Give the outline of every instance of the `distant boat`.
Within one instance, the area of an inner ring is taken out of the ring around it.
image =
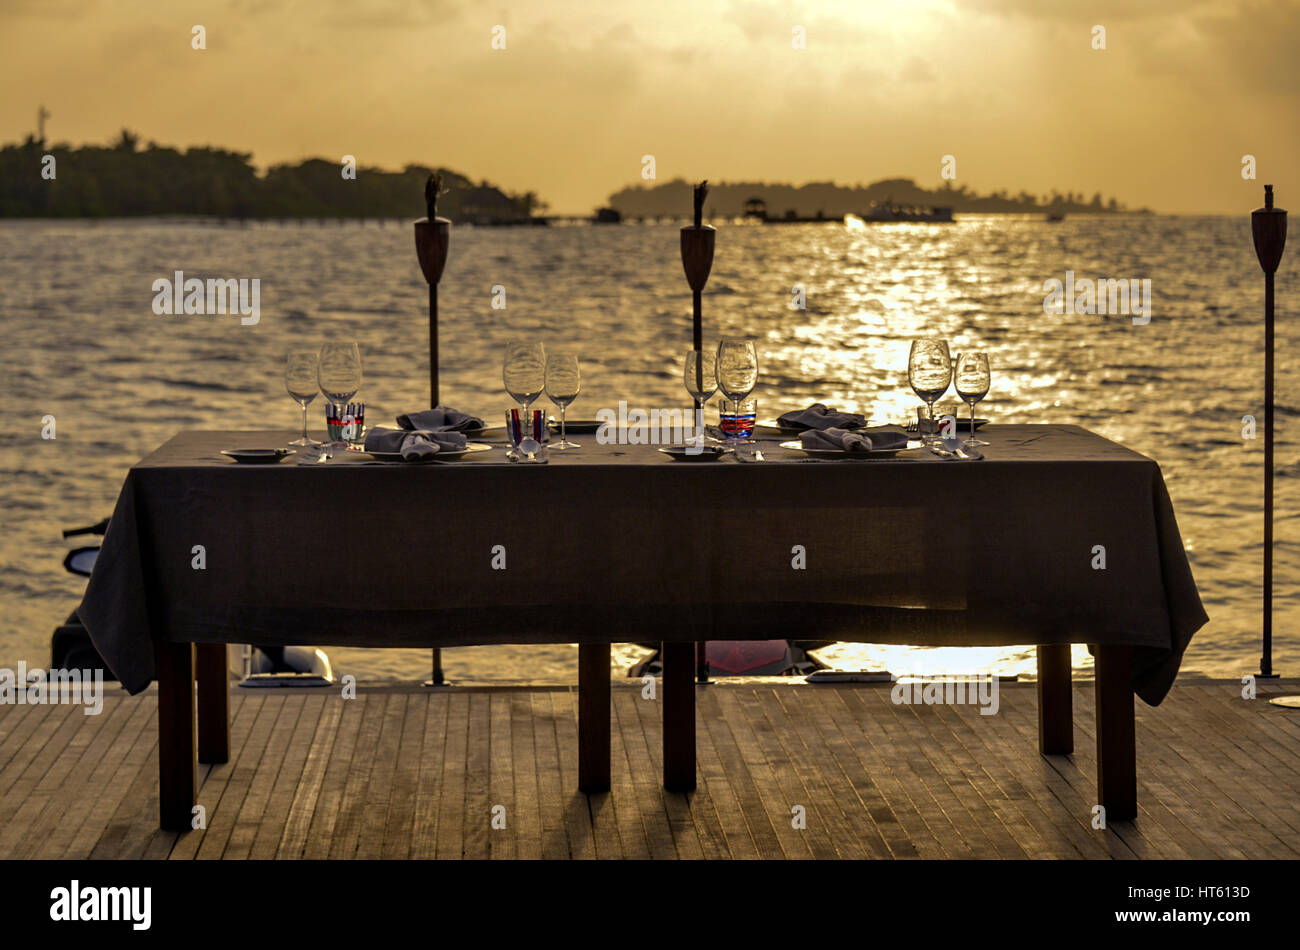
[[[890,199],[872,206],[862,217],[862,221],[869,223],[919,222],[934,223],[950,223],[954,220],[952,207],[944,206],[933,206],[927,209],[894,204]]]
[[[1061,211],[1054,211],[1046,213],[1046,221],[1053,223],[1057,223],[1062,221],[1066,218],[1066,213]]]
[[[825,216],[824,212],[819,211],[815,217],[809,217],[799,216],[796,210],[790,209],[781,217],[773,217],[768,214],[764,200],[755,196],[746,202],[744,208],[744,218],[766,224],[825,223],[839,223],[844,219]]]
[[[592,219],[593,224],[617,224],[621,223],[622,219],[621,213],[616,209],[608,207],[603,207],[598,209]]]

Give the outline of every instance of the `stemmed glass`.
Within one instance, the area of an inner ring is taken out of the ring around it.
[[[346,410],[347,403],[359,390],[363,379],[361,361],[358,345],[355,341],[331,341],[322,345],[319,356],[318,375],[319,388],[329,401]],[[346,448],[347,442],[330,443],[331,448]]]
[[[298,351],[289,353],[286,359],[284,380],[287,392],[298,402],[302,411],[302,437],[287,444],[299,447],[315,447],[321,444],[307,435],[307,407],[314,399],[318,392],[318,357],[314,351]]]
[[[568,405],[577,397],[581,388],[581,377],[578,356],[570,354],[549,354],[546,361],[545,384],[545,391],[548,397],[561,411],[561,440],[550,445],[551,450],[568,450],[581,448],[579,444],[567,440],[565,413]]]
[[[947,340],[929,339],[919,339],[912,343],[909,358],[909,382],[916,394],[927,404],[930,432],[923,434],[922,442],[927,445],[934,445],[938,440],[935,433],[934,404],[947,390],[952,380],[952,365]]]
[[[521,419],[528,420],[528,408],[546,388],[546,356],[543,343],[512,341],[507,344],[503,365],[503,380],[506,391],[521,407]],[[530,433],[533,439],[540,441],[540,433]],[[513,450],[507,450],[507,457],[515,457]]]
[[[714,395],[718,388],[716,365],[716,354],[711,351],[699,351],[693,350],[686,353],[683,372],[683,379],[686,390],[692,396],[695,408],[695,417],[693,425],[698,437],[703,430],[702,413],[704,404]]]
[[[717,349],[716,364],[716,376],[719,388],[725,397],[733,402],[738,413],[744,400],[750,395],[757,383],[758,365],[755,343],[748,340],[729,339],[720,341]]]
[[[955,391],[970,407],[970,438],[964,443],[968,447],[984,446],[990,444],[975,437],[975,405],[986,396],[990,388],[991,376],[987,355],[982,352],[965,352],[960,355],[957,361],[955,375]]]

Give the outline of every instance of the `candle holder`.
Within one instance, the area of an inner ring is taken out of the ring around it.
[[[710,273],[714,255],[716,230],[702,223],[703,205],[708,192],[706,179],[693,188],[693,224],[682,228],[680,234],[680,250],[685,275],[693,296],[693,350],[702,353],[702,293]],[[696,645],[696,683],[702,685],[710,683],[706,641],[698,641]],[[697,428],[696,437],[702,438],[702,402],[695,401],[694,415]],[[697,392],[703,388],[701,376],[703,361],[696,359]]]
[[[434,172],[429,177],[425,185],[426,218],[414,222],[414,235],[418,261],[429,288],[429,336],[431,409],[440,405],[438,327],[438,287],[448,255],[451,220],[437,216],[437,200],[442,192],[442,176]],[[442,669],[440,648],[433,648],[431,679],[423,685],[436,687],[445,685],[445,676]]]
[[[1262,652],[1259,677],[1273,679],[1279,677],[1272,669],[1272,599],[1273,577],[1274,491],[1274,280],[1285,245],[1287,222],[1286,211],[1274,207],[1272,185],[1265,185],[1265,206],[1252,212],[1251,221],[1254,247],[1265,277],[1265,492]]]

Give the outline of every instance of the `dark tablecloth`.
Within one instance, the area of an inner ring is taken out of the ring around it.
[[[222,448],[284,444],[288,432],[181,432],[129,471],[79,614],[108,665],[132,694],[146,687],[154,673],[153,640],[322,645],[430,647],[474,644],[790,638],[937,645],[997,645],[1073,642],[1136,645],[1133,688],[1153,706],[1169,691],[1190,637],[1206,620],[1157,463],[1076,426],[985,426],[985,461],[951,463],[914,450],[893,459],[819,462],[765,440],[765,463],[677,463],[651,445],[597,444],[593,435],[575,437],[584,446],[545,465],[509,465],[501,449],[428,464],[371,463],[240,465],[218,454]],[[1097,544],[1105,548],[1105,570],[1093,569]],[[204,569],[194,568],[196,545],[203,548]]]

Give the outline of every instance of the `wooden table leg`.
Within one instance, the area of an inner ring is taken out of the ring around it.
[[[1037,687],[1040,755],[1067,755],[1073,752],[1072,692],[1071,673],[1071,646],[1067,643],[1037,645],[1038,682]]]
[[[695,686],[693,682],[695,647],[693,642],[662,643],[663,672],[662,677],[663,704],[662,711],[664,786],[667,791],[686,792],[696,788]]]
[[[195,740],[194,649],[192,643],[163,642],[156,647],[158,694],[158,713],[160,828],[170,831],[190,831],[197,786],[197,766]]]
[[[197,708],[198,712],[198,762],[218,764],[229,762],[229,722],[230,680],[228,662],[228,649],[226,644],[201,643],[196,645],[196,678],[198,686]]]
[[[611,711],[611,648],[609,643],[579,644],[579,715],[578,730],[579,752],[579,790],[589,793],[609,791],[611,783],[610,745]]]
[[[1105,809],[1107,821],[1135,819],[1137,815],[1137,799],[1134,696],[1131,684],[1132,647],[1112,646],[1097,645],[1095,649],[1095,683],[1097,734],[1098,790],[1099,802]]]

